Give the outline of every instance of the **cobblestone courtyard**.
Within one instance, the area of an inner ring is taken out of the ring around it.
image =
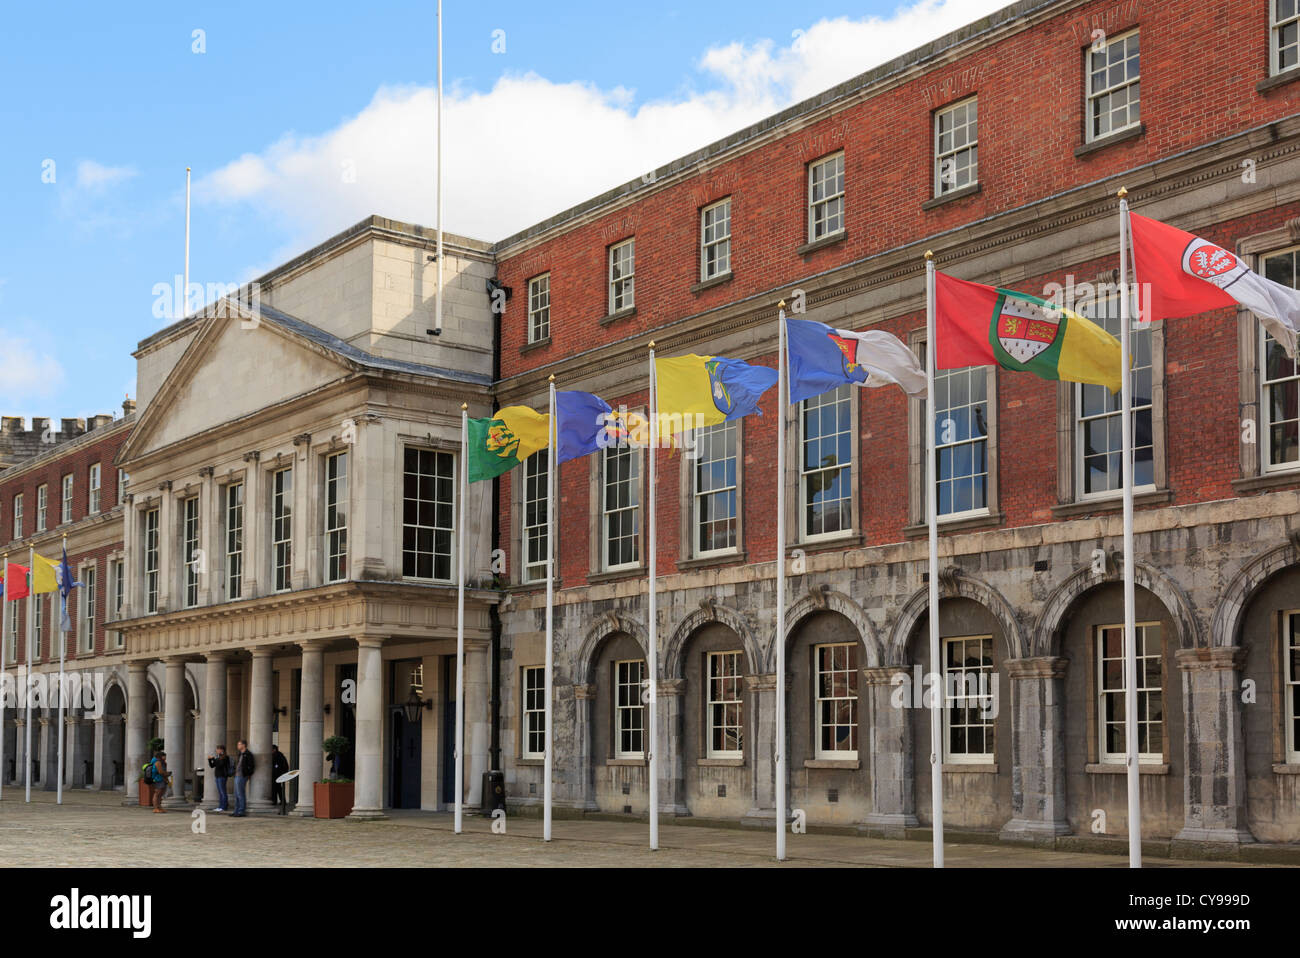
[[[6,788],[0,803],[0,867],[59,866],[100,867],[147,866],[275,866],[304,867],[401,866],[464,867],[776,867],[771,831],[661,824],[659,852],[648,851],[645,823],[556,820],[550,845],[540,841],[541,821],[521,816],[509,819],[507,835],[492,834],[488,819],[466,815],[464,834],[454,835],[451,814],[399,812],[386,821],[362,823],[254,815],[241,821],[217,814],[205,815],[205,833],[193,833],[191,813],[183,808],[158,816],[143,808],[121,806],[121,793],[68,792],[60,808],[51,793],[35,791],[31,805],[24,803],[22,789]],[[786,867],[929,867],[931,851],[929,842],[879,840],[837,835],[790,835]],[[996,845],[949,843],[945,852],[950,867],[1127,867],[1123,856],[1044,851]],[[1194,866],[1201,864],[1146,859],[1146,865]]]

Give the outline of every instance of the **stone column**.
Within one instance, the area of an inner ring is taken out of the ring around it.
[[[912,671],[904,665],[865,668],[863,672],[867,683],[870,730],[870,748],[869,757],[872,791],[872,811],[863,819],[870,833],[880,833],[888,837],[904,837],[905,829],[918,826],[915,806],[914,741],[910,710],[895,705],[896,682],[912,682]]]
[[[164,749],[167,754],[167,766],[173,781],[162,804],[167,808],[185,806],[184,783],[186,774],[185,737],[185,660],[180,657],[165,658]]]
[[[143,661],[130,661],[127,666],[127,705],[124,782],[125,788],[124,805],[135,805],[138,801],[138,791],[137,780],[141,766],[147,761],[146,752],[150,714],[148,710],[147,663]]]
[[[70,788],[85,787],[90,783],[86,782],[80,736],[81,719],[69,711],[65,716],[65,739],[64,756],[66,764],[64,772],[66,785]]]
[[[101,715],[93,719],[94,732],[93,745],[93,782],[88,782],[87,787],[94,790],[111,790],[111,769],[106,760],[105,745],[106,717]]]
[[[1002,840],[1049,844],[1058,836],[1071,833],[1066,807],[1065,744],[1065,696],[1064,683],[1068,659],[1048,656],[1006,660],[1005,667],[1010,683],[1010,702],[1000,701],[999,708],[1011,707],[1012,801],[1012,818],[1001,830]]]
[[[20,712],[18,716],[14,721],[16,734],[13,761],[14,772],[10,779],[15,786],[22,786],[24,782],[26,730],[26,723],[24,714]],[[8,774],[7,767],[4,773]]]
[[[745,675],[744,686],[749,698],[745,704],[755,719],[754,724],[755,734],[752,748],[748,749],[753,764],[752,805],[745,817],[751,824],[773,827],[776,813],[775,791],[776,775],[775,761],[776,751],[776,674]],[[790,776],[787,767],[787,783]]]
[[[356,723],[354,806],[349,819],[384,819],[382,795],[382,752],[384,716],[383,687],[382,639],[363,637],[358,640]]]
[[[176,498],[173,494],[171,480],[160,483],[158,550],[159,554],[158,595],[158,612],[162,613],[182,606],[183,594],[177,595],[180,583],[178,570],[183,566],[177,559],[179,548],[176,520]]]
[[[660,765],[661,796],[666,800],[661,809],[677,816],[688,816],[690,812],[685,801],[686,790],[684,756],[685,723],[684,710],[684,694],[686,681],[682,679],[665,679],[658,683],[659,722],[661,742],[657,751],[666,759]]]
[[[56,788],[57,748],[57,711],[42,709],[39,718],[39,744],[37,752],[40,762],[40,775],[39,782],[42,789],[53,792]],[[34,717],[38,714],[34,711]]]
[[[133,610],[142,606],[135,593],[139,583],[136,567],[141,560],[141,554],[136,543],[140,513],[134,505],[134,495],[119,490],[119,496],[123,502],[123,573],[124,577],[123,590],[123,605],[120,618],[129,619],[134,615]],[[132,781],[131,776],[126,776],[127,792],[131,791]]]
[[[309,491],[316,488],[316,457],[310,452],[310,434],[302,434],[294,438],[293,473],[291,547],[291,585],[296,589],[318,586],[322,579],[320,564],[314,548],[316,537],[314,531],[317,527],[310,512],[310,500]]]
[[[324,641],[317,640],[299,643],[302,650],[300,704],[298,801],[292,814],[304,817],[314,817],[314,782],[322,776],[324,757],[323,751]]]
[[[199,500],[199,547],[202,558],[198,572],[198,606],[205,606],[221,600],[220,578],[217,572],[221,567],[218,550],[219,514],[217,509],[218,489],[214,481],[214,470],[212,466],[200,467],[201,489]],[[204,797],[210,794],[211,779],[206,778]]]
[[[241,595],[244,600],[260,596],[263,592],[261,585],[264,579],[263,570],[268,565],[264,535],[267,522],[263,477],[259,453],[255,451],[245,454],[246,469],[243,516],[243,555]]]
[[[488,753],[490,742],[490,647],[487,642],[467,640],[465,652],[465,751],[465,806],[481,806],[483,774],[487,771]]]
[[[572,780],[577,783],[574,807],[584,810],[597,810],[594,794],[594,776],[593,731],[594,717],[593,713],[596,688],[595,684],[575,684],[573,688],[575,705],[574,741],[569,751],[573,765]],[[557,753],[562,747],[556,738]]]
[[[1248,827],[1246,808],[1246,759],[1243,717],[1241,711],[1239,672],[1245,664],[1246,649],[1239,647],[1177,649],[1175,656],[1181,674],[1185,719],[1185,823],[1174,842],[1198,842],[1246,843],[1256,841]]]
[[[201,807],[211,810],[217,807],[218,797],[215,771],[207,762],[208,755],[215,755],[216,746],[222,744],[227,746],[227,756],[237,755],[235,744],[225,741],[226,725],[228,666],[226,654],[222,652],[211,652],[206,657],[204,703],[204,743],[202,752],[196,760],[204,769],[204,800]]]
[[[273,713],[272,680],[272,651],[266,648],[253,649],[250,693],[248,745],[254,755],[254,773],[251,781],[247,783],[247,808],[250,813],[267,813],[274,809],[270,799],[271,781],[271,756]]]

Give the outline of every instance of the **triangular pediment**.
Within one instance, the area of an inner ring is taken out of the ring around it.
[[[120,458],[125,462],[231,423],[312,392],[356,372],[357,363],[301,333],[306,324],[294,319],[295,327],[263,319],[253,320],[214,315],[204,322],[143,413]]]

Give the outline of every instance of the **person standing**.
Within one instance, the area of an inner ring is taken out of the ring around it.
[[[228,811],[227,779],[231,774],[231,762],[223,744],[216,746],[215,755],[208,755],[208,763],[214,772],[214,778],[218,796],[218,807],[214,810],[219,813]]]
[[[272,803],[278,805],[280,815],[287,815],[287,783],[278,781],[279,777],[289,771],[289,767],[287,759],[274,743],[271,748]]]
[[[166,764],[166,752],[160,751],[155,754],[150,770],[152,776],[150,784],[151,792],[151,802],[154,813],[165,813],[162,804],[168,784],[169,775]]]
[[[247,789],[248,780],[252,777],[254,770],[254,755],[248,748],[246,740],[240,739],[237,743],[238,754],[235,767],[235,810],[231,817],[246,817]]]

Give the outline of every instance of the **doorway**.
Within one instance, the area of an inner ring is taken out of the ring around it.
[[[407,720],[403,707],[390,707],[390,741],[391,745],[390,806],[394,808],[420,808],[421,739],[419,723],[412,723]]]

